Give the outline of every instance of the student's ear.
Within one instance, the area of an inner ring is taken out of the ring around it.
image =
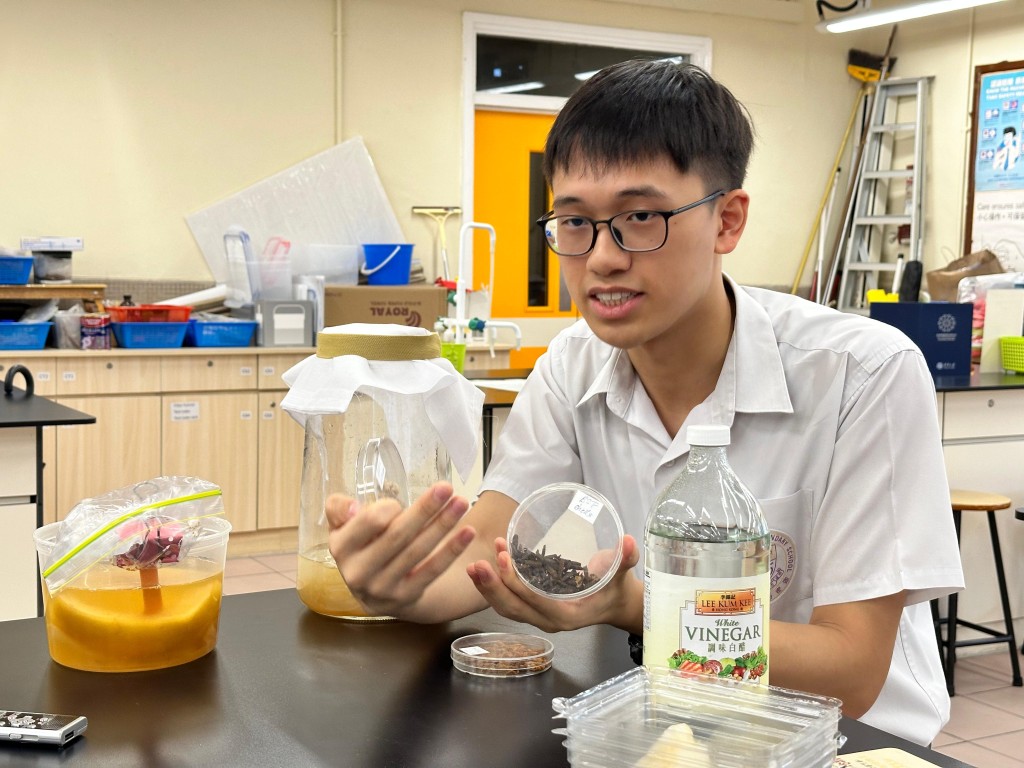
[[[727,193],[720,204],[720,227],[716,241],[715,253],[726,254],[731,252],[736,248],[745,227],[749,202],[749,196],[743,189],[736,189]]]

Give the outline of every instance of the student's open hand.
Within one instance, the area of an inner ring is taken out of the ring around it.
[[[384,500],[364,506],[347,497],[335,493],[326,500],[325,511],[329,527],[329,548],[350,591],[371,614],[403,617],[417,602],[426,590],[468,547],[475,535],[473,528],[465,527],[446,538],[469,508],[466,500],[453,494],[452,485],[438,482],[404,510],[395,500]]]
[[[632,570],[639,558],[637,542],[627,534],[623,538],[622,559],[616,574],[608,584],[596,592],[583,598],[560,600],[545,597],[534,592],[521,581],[513,567],[507,541],[503,538],[495,539],[496,561],[479,560],[467,566],[466,572],[479,592],[499,614],[513,620],[528,623],[545,632],[556,632],[601,623],[606,623],[625,628],[634,628],[637,617],[642,616],[642,600],[643,586]]]

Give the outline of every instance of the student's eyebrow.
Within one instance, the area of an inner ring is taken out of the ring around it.
[[[635,187],[628,187],[618,191],[615,196],[620,199],[628,199],[638,197],[665,198],[668,196],[660,189],[651,185],[643,185]],[[555,207],[580,204],[584,202],[579,196],[571,195],[564,195],[554,198],[553,205]]]

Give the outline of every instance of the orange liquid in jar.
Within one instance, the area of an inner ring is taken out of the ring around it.
[[[222,565],[191,558],[185,563],[162,566],[158,569],[159,586],[142,589],[139,571],[130,571],[105,564],[98,564],[50,597],[44,588],[45,618],[50,655],[57,663],[80,670],[107,672],[138,671],[170,667],[197,659],[212,650],[216,644],[223,578]]]
[[[313,611],[321,614],[349,620],[375,622],[394,620],[392,617],[369,615],[366,610],[351,593],[340,573],[326,545],[321,545],[308,552],[300,554],[297,572],[297,590],[301,600]]]

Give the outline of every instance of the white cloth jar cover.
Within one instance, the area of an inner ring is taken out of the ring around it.
[[[416,337],[438,337],[435,333],[424,329],[391,324],[354,323],[326,328],[318,334],[318,353],[303,360],[284,373],[282,377],[290,389],[282,401],[282,408],[304,427],[307,416],[345,413],[356,391],[370,396],[386,410],[394,398],[421,396],[429,419],[463,480],[467,479],[480,449],[482,420],[483,392],[457,372],[448,360],[440,356],[440,344],[430,345],[431,339],[423,339],[422,349],[435,350],[436,356],[419,359],[374,359],[355,354],[330,355],[332,347],[339,343],[343,349],[356,339],[334,337],[409,337],[410,346],[416,347]]]

